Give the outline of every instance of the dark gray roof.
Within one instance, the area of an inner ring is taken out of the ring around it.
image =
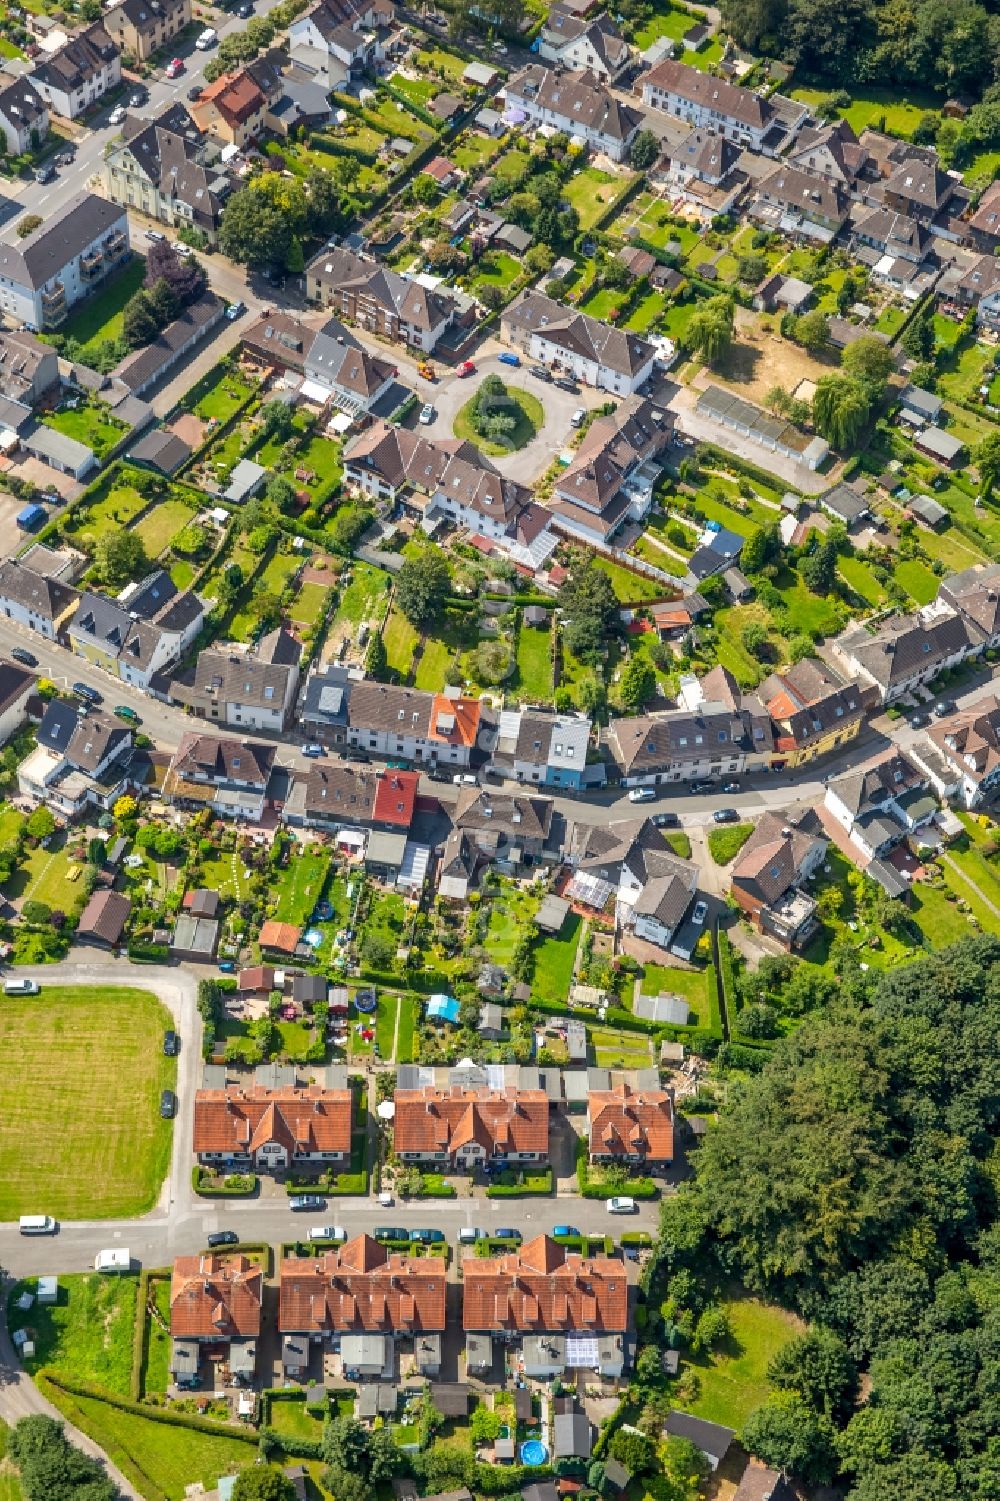
[[[81,192],[73,197],[31,234],[17,244],[0,243],[0,275],[36,291],[62,272],[65,266],[103,234],[109,232],[119,223],[124,227],[127,223],[125,209],[93,193]]]
[[[664,1427],[665,1432],[669,1435],[686,1438],[705,1454],[717,1460],[724,1458],[735,1436],[733,1431],[721,1425],[672,1409],[668,1414]]]
[[[123,602],[129,612],[138,615],[142,620],[153,620],[163,607],[177,596],[178,590],[166,570],[159,568],[142,580]]]
[[[13,559],[0,562],[0,599],[6,598],[22,606],[41,618],[53,621],[71,606],[80,596],[77,590],[62,582],[42,575]]]
[[[330,725],[347,723],[348,700],[351,688],[351,680],[346,669],[333,667],[324,672],[311,675],[307,681],[302,710],[303,719]]]
[[[120,379],[133,390],[141,390],[153,380],[162,369],[169,366],[179,351],[200,333],[213,325],[222,316],[223,302],[213,292],[208,291],[184,309],[182,313],[161,332],[155,340],[126,359],[116,370]]]
[[[167,475],[173,475],[190,456],[192,451],[188,444],[176,434],[157,428],[147,433],[130,451],[130,457],[140,462],[151,464]]]
[[[47,112],[47,107],[32,84],[29,76],[10,80],[0,91],[0,116],[17,125],[30,129]]]
[[[124,644],[132,623],[129,611],[105,596],[88,590],[82,595],[79,607],[71,622],[70,633],[90,636],[105,645],[120,649]]]

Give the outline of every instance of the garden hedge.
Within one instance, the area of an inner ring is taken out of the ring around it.
[[[246,1187],[216,1187],[203,1182],[204,1178],[208,1176],[208,1170],[197,1164],[192,1168],[192,1188],[201,1197],[246,1197],[251,1195],[257,1190],[258,1180],[254,1174],[234,1174],[229,1176],[250,1179],[250,1185]]]

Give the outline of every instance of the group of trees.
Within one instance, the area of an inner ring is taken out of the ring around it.
[[[240,64],[253,61],[259,53],[269,47],[277,34],[289,26],[291,22],[307,8],[308,0],[283,0],[266,16],[254,16],[241,28],[230,32],[220,40],[214,57],[205,64],[204,75],[207,82],[213,82],[225,72]]]
[[[406,618],[417,627],[424,627],[440,615],[451,588],[451,576],[446,556],[436,547],[428,547],[415,557],[406,559],[396,579],[394,600]]]
[[[994,1147],[1000,1116],[994,1044],[1000,1020],[1000,938],[980,937],[887,973],[862,968],[853,946],[838,949],[836,978],[819,1009],[775,1046],[765,1067],[735,1092],[699,1151],[693,1179],[664,1205],[656,1275],[676,1302],[705,1303],[715,1282],[738,1277],[752,1293],[778,1300],[809,1322],[809,1329],[779,1352],[768,1373],[775,1391],[744,1426],[743,1442],[763,1460],[814,1483],[846,1478],[850,1501],[926,1501],[927,1495],[983,1501],[996,1496],[1000,1462],[994,1398],[1000,1373],[1000,1239]]]
[[[488,374],[482,381],[468,408],[468,417],[473,430],[480,436],[495,444],[512,443],[513,437],[524,414],[523,409],[497,374]]]
[[[882,399],[895,364],[892,352],[888,345],[874,336],[864,336],[843,351],[840,372],[823,377],[817,382],[812,404],[812,417],[815,428],[836,450],[850,449],[857,444],[877,403]]]
[[[149,343],[192,302],[202,295],[207,285],[207,276],[203,266],[195,257],[181,258],[168,240],[153,242],[147,254],[144,284],[127,302],[123,311],[123,336],[130,349],[137,349]]]
[[[723,358],[731,346],[734,328],[735,312],[733,299],[724,293],[704,301],[690,318],[681,336],[684,347],[693,353],[697,353],[709,364],[717,362]]]
[[[7,1455],[19,1471],[20,1485],[27,1501],[116,1501],[119,1490],[106,1474],[103,1465],[86,1455],[67,1440],[61,1423],[42,1415],[34,1415],[20,1420],[10,1433],[7,1444]]]
[[[585,567],[574,568],[569,579],[563,587],[559,601],[563,619],[563,642],[576,658],[592,666],[601,661],[609,639],[619,635],[621,630],[620,609],[610,577],[591,560]]]
[[[750,51],[784,59],[808,75],[837,84],[915,85],[938,88],[944,93],[968,93],[992,102],[1000,69],[1000,26],[991,0],[817,0],[721,0],[722,27]]]
[[[331,172],[321,168],[313,168],[302,181],[272,172],[261,173],[230,198],[224,209],[219,237],[220,251],[233,260],[248,267],[283,266],[290,274],[300,274],[304,268],[303,239],[326,236],[336,223],[340,208],[341,192]]]

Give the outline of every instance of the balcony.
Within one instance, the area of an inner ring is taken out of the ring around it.
[[[121,230],[114,230],[103,243],[103,253],[106,260],[112,261],[129,252],[128,234]]]
[[[84,278],[91,278],[101,273],[104,263],[104,258],[100,249],[95,249],[81,255],[80,266],[81,272]]]
[[[65,287],[62,282],[57,281],[52,287],[43,290],[41,295],[43,322],[44,326],[51,326],[61,321],[66,313]]]

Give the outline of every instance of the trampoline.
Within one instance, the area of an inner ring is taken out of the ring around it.
[[[529,1466],[540,1466],[546,1464],[548,1457],[548,1449],[545,1443],[538,1439],[531,1439],[522,1443],[520,1450],[520,1455],[522,1463]]]

